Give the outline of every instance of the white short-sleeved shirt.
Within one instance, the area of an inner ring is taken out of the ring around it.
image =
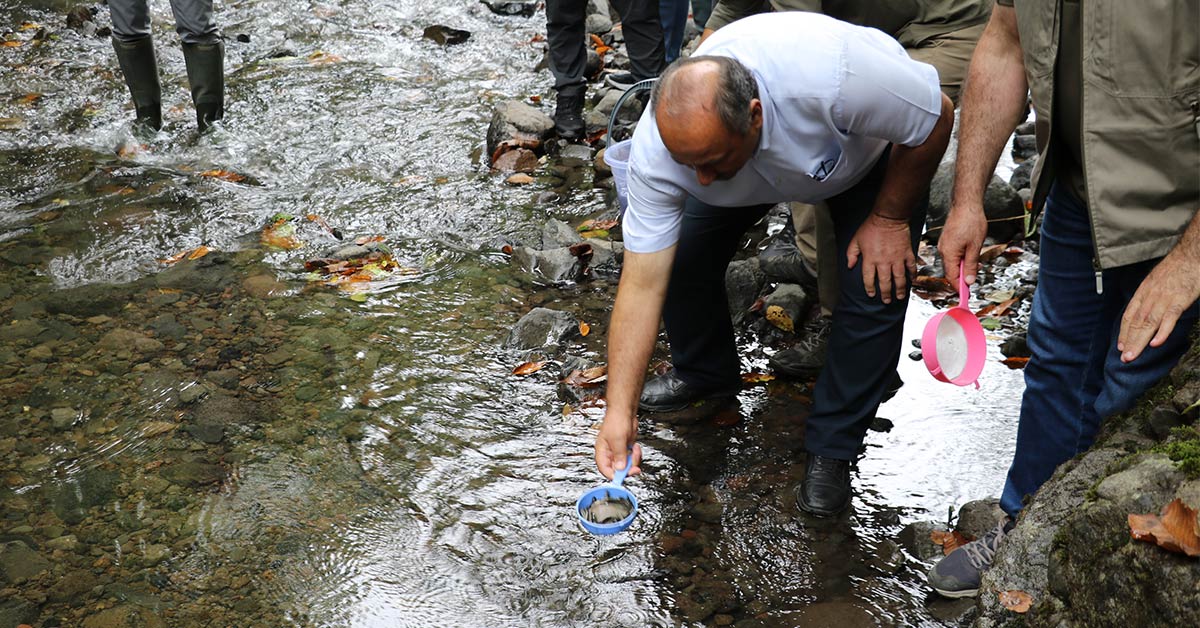
[[[869,171],[889,143],[913,146],[923,143],[937,122],[942,107],[938,74],[932,66],[911,60],[897,41],[878,30],[856,26],[811,12],[764,13],[735,22],[714,33],[694,54],[734,57],[754,74],[763,108],[763,124],[760,144],[749,162],[731,179],[701,186],[692,168],[675,162],[662,142],[651,107],[643,113],[634,136],[630,159],[628,203],[622,227],[626,250],[645,253],[661,250],[677,243],[684,202],[689,194],[710,205],[733,208],[790,201],[817,202],[847,190]]]

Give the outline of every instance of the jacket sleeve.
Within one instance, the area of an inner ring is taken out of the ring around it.
[[[739,19],[756,14],[771,11],[771,4],[765,0],[718,0],[714,5],[710,16],[705,25],[705,29],[717,30]]]

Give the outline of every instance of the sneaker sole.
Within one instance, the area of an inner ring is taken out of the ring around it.
[[[933,586],[935,592],[944,597],[954,599],[972,597],[976,597],[978,594],[978,589],[972,589],[956,591],[943,590]]]

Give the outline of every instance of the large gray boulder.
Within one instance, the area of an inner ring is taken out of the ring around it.
[[[557,346],[579,335],[579,322],[574,315],[561,311],[539,307],[532,310],[521,318],[513,328],[504,344],[505,348],[521,350],[531,350]]]
[[[988,236],[998,242],[1008,242],[1023,235],[1025,210],[1023,202],[1015,189],[998,176],[993,176],[984,195],[984,209],[988,222]],[[949,212],[954,178],[954,162],[950,161],[942,164],[931,181],[928,212],[926,219],[926,237],[935,240],[939,237]]]
[[[738,324],[744,320],[748,313],[749,309],[757,299],[766,281],[766,276],[761,269],[757,258],[731,262],[726,271],[726,285],[727,299],[733,324]]]
[[[540,147],[541,142],[552,134],[554,126],[552,118],[536,108],[521,101],[506,101],[495,110],[487,132],[487,154],[490,160],[502,142],[510,141],[531,149]]]

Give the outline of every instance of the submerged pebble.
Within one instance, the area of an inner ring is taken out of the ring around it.
[[[618,523],[630,515],[633,509],[633,505],[631,501],[625,498],[608,498],[596,500],[589,506],[581,511],[584,517],[591,523],[604,524]]]

